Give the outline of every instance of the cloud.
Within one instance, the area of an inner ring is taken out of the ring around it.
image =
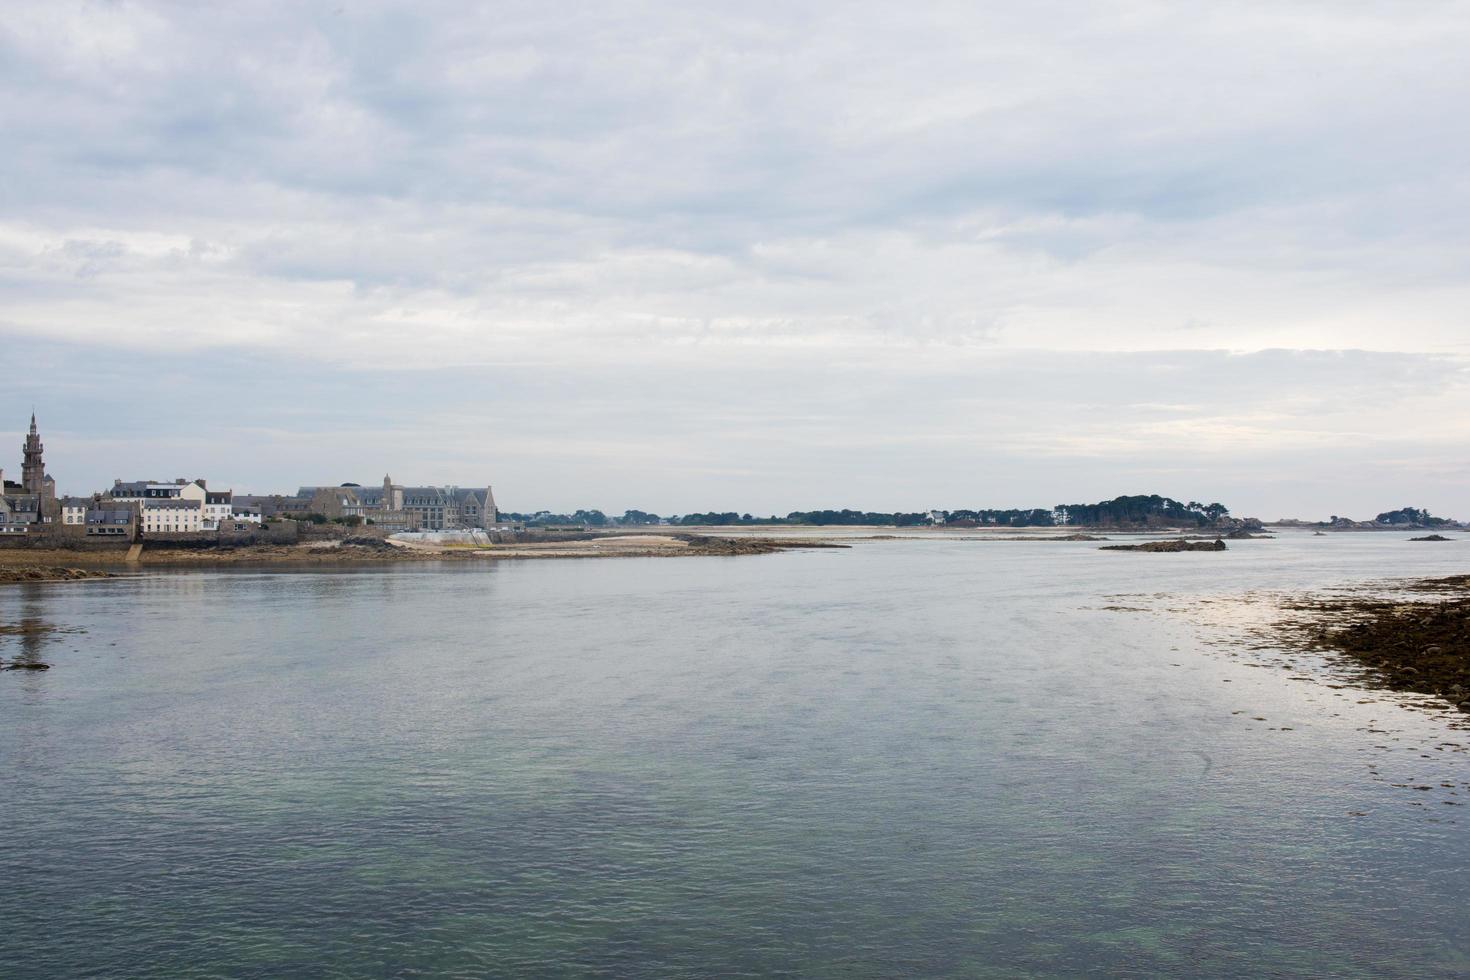
[[[0,21],[0,296],[0,340],[56,358],[39,391],[71,385],[75,363],[123,365],[136,386],[151,362],[155,391],[203,393],[191,371],[219,377],[260,415],[266,393],[298,408],[301,418],[219,423],[246,440],[319,432],[363,454],[380,447],[428,470],[438,458],[511,474],[547,505],[557,496],[535,465],[573,472],[551,446],[577,446],[585,459],[638,461],[631,474],[672,457],[700,480],[661,471],[667,507],[713,483],[781,506],[782,494],[826,506],[837,473],[895,506],[916,489],[906,477],[868,477],[833,454],[869,439],[885,472],[925,473],[947,500],[992,479],[967,453],[1031,460],[1038,477],[996,488],[1026,504],[1067,464],[1100,492],[1157,473],[1230,454],[1310,462],[1321,445],[1363,461],[1400,459],[1405,445],[1445,474],[1457,423],[1423,426],[1424,413],[1464,413],[1462,359],[1470,353],[1468,132],[1453,124],[1470,92],[1470,20],[1456,3],[1025,4],[631,4],[608,6],[266,3],[207,7],[127,2],[25,6]],[[448,414],[408,425],[400,413],[346,428],[333,413],[361,379]],[[499,459],[455,448],[480,431],[494,431]],[[156,458],[166,457],[188,425],[163,418]],[[438,384],[448,371],[450,392],[493,388],[450,409]],[[409,450],[430,431],[456,434],[429,454]],[[712,442],[743,449],[737,460],[709,450]]]
[[[508,509],[634,507],[664,512],[714,508],[768,513],[823,506],[886,508],[1048,505],[1139,491],[1218,499],[1249,515],[1375,513],[1396,500],[1463,516],[1464,446],[1470,437],[1470,362],[1459,357],[1357,352],[1024,352],[927,348],[906,359],[832,361],[811,350],[732,349],[731,356],[698,364],[527,364],[507,372],[458,367],[411,371],[352,368],[324,371],[307,359],[222,352],[93,353],[86,374],[63,371],[75,351],[70,345],[22,343],[11,352],[36,368],[13,387],[14,398],[41,403],[50,469],[67,492],[88,492],[121,477],[200,475],[241,490],[292,490],[296,485],[379,479],[384,470],[430,482],[494,484]],[[10,437],[17,445],[26,415],[19,413]]]

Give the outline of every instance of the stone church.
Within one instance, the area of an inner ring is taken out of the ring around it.
[[[20,484],[3,478],[3,469],[0,473],[0,533],[24,533],[41,525],[58,523],[61,505],[57,502],[55,481],[45,471],[42,445],[34,412],[31,417],[29,431],[23,444],[23,458]]]

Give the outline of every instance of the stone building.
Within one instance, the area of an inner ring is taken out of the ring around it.
[[[296,498],[308,502],[308,509],[330,517],[361,516],[377,525],[398,526],[408,529],[434,530],[483,528],[495,525],[498,517],[491,488],[469,489],[454,487],[404,486],[393,483],[390,476],[385,476],[382,485],[369,487],[352,484],[330,487],[301,487]],[[334,512],[319,510],[318,506],[332,508]]]
[[[65,527],[85,526],[86,511],[93,505],[93,498],[69,497],[61,498],[60,505],[61,523]]]
[[[102,538],[132,541],[137,538],[139,528],[138,524],[139,506],[135,503],[105,501],[100,499],[89,507],[84,514],[84,536],[91,538]]]
[[[43,445],[39,435],[34,411],[30,420],[30,428],[23,446],[22,485],[24,493],[45,496],[49,487],[51,497],[55,497],[55,484],[45,472],[43,457]]]
[[[5,479],[0,469],[0,534],[29,533],[47,529],[48,525],[60,524],[61,508],[56,496],[56,483],[45,470],[42,444],[34,412],[31,417],[29,431],[23,443],[22,481],[18,484]]]
[[[232,516],[253,515],[262,520],[267,521],[280,517],[303,514],[308,512],[310,500],[298,497],[275,494],[266,495],[234,494],[232,501]]]

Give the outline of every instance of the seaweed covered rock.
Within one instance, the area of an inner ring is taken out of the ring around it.
[[[1228,550],[1225,541],[1218,538],[1214,541],[1189,541],[1182,539],[1162,541],[1154,541],[1131,545],[1109,545],[1098,549],[1105,551],[1127,551],[1157,553],[1200,552],[1215,552]]]
[[[1347,655],[1368,670],[1373,680],[1389,689],[1419,692],[1438,696],[1470,712],[1470,596],[1440,603],[1399,603],[1365,602],[1347,613],[1353,620],[1344,625],[1321,631],[1316,638],[1318,645]]]

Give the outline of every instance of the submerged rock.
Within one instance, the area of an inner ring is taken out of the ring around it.
[[[1436,534],[1431,534],[1426,536],[1412,538],[1408,539],[1413,542],[1445,542],[1455,540]]]

